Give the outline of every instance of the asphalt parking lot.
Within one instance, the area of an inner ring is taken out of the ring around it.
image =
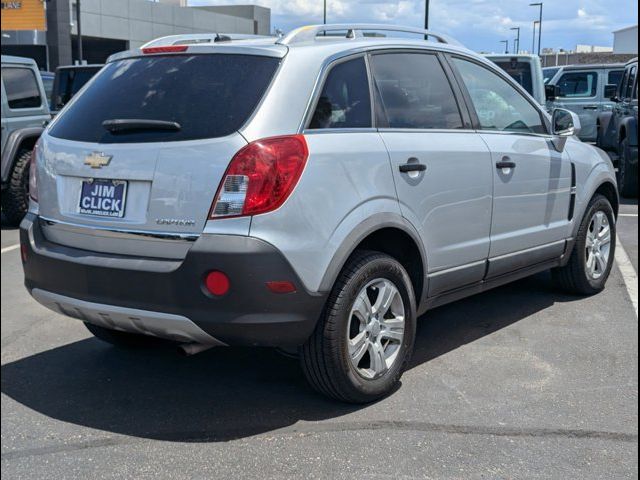
[[[2,338],[2,478],[451,478],[637,478],[638,428],[638,319],[620,269],[616,267],[604,293],[591,298],[576,298],[552,290],[547,273],[432,311],[419,324],[415,355],[399,389],[387,399],[368,406],[347,406],[318,397],[306,384],[296,362],[267,349],[214,349],[192,357],[180,357],[172,350],[123,351],[94,340],[79,322],[47,311],[28,296],[23,286],[16,229],[2,227]],[[625,202],[619,222],[619,236],[633,271],[638,272],[638,202]]]

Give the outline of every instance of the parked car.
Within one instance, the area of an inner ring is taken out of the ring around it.
[[[511,76],[517,82],[541,105],[545,105],[546,101],[545,94],[545,84],[544,84],[541,64],[539,56],[530,54],[520,54],[516,55],[508,54],[490,54],[485,56],[497,65]]]
[[[74,65],[57,67],[54,81],[50,107],[52,112],[55,114],[65,106],[69,101],[104,65],[99,64],[93,64],[89,65]]]
[[[40,74],[45,92],[47,100],[47,104],[50,105],[51,100],[52,96],[53,86],[55,75],[54,73],[45,71],[40,71]]]
[[[596,123],[598,115],[602,112],[611,111],[614,104],[605,94],[605,85],[610,84],[618,84],[624,70],[624,64],[599,64],[597,65],[580,65],[562,66],[548,82],[546,87],[547,91],[548,109],[563,108],[573,111],[580,117],[582,128],[580,138],[584,141],[595,142],[597,135]]]
[[[31,152],[44,127],[44,123],[49,120],[50,116],[43,83],[35,61],[29,58],[1,55],[1,119],[2,125],[1,148],[1,182],[2,188],[1,199],[2,211],[7,221],[14,224],[18,223],[27,211],[28,203],[28,177]]]
[[[412,28],[366,25],[329,25],[300,28],[281,38],[216,41],[216,35],[171,36],[111,57],[102,71],[50,124],[37,145],[32,178],[32,210],[22,223],[20,236],[26,287],[37,301],[57,312],[82,320],[95,336],[116,345],[143,345],[153,336],[180,342],[188,354],[216,345],[256,345],[298,349],[304,374],[317,391],[346,402],[370,402],[392,391],[412,356],[417,317],[430,309],[550,268],[563,289],[588,296],[603,290],[613,262],[618,201],[614,169],[606,153],[576,139],[580,119],[568,110],[556,109],[551,117],[504,70],[445,36]],[[369,36],[384,31],[389,37]]]
[[[610,152],[618,169],[618,178],[619,188],[623,196],[633,197],[638,195],[638,80],[637,76],[638,64],[638,59],[636,58],[627,63],[622,80],[616,85],[607,85],[609,95],[614,103],[613,111],[599,114],[597,121],[597,145],[601,148]]]

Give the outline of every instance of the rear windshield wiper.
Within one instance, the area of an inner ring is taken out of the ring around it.
[[[181,130],[181,125],[177,122],[158,120],[136,119],[114,119],[102,121],[102,127],[113,133],[146,130],[160,130],[177,131]]]

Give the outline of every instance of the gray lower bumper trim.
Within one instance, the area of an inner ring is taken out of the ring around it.
[[[185,343],[196,343],[215,346],[221,346],[225,344],[206,333],[190,320],[183,316],[88,302],[60,295],[34,288],[31,295],[40,303],[46,307],[61,314],[103,327],[123,331],[154,336]]]

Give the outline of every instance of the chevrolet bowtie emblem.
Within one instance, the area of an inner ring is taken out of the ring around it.
[[[93,152],[85,157],[84,164],[90,166],[91,168],[98,169],[108,165],[112,159],[112,155],[106,155],[102,152]]]

